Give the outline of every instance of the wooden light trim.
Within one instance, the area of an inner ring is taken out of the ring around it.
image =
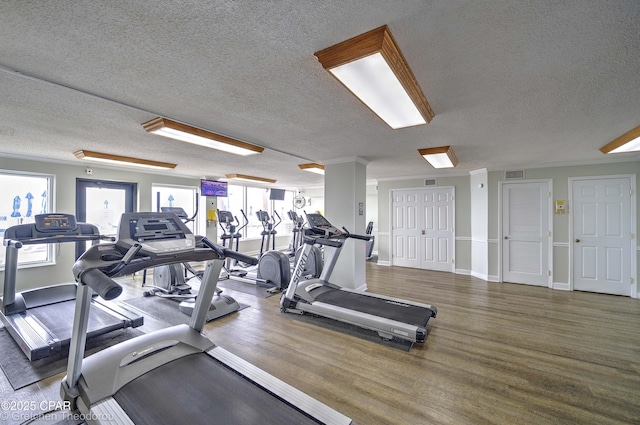
[[[368,32],[319,51],[314,54],[325,69],[331,73],[331,69],[380,52],[424,120],[427,124],[433,119],[434,114],[417,81],[395,41],[387,25]],[[346,88],[353,92],[350,88],[345,85]]]
[[[324,166],[320,164],[316,163],[307,163],[303,164],[299,164],[298,167],[302,170],[324,175]]]
[[[264,151],[263,147],[258,146],[222,135],[194,127],[165,118],[159,117],[142,124],[143,128],[148,132],[175,139],[182,141],[241,155],[248,155],[260,153]]]
[[[178,165],[177,164],[155,161],[143,159],[98,152],[85,150],[78,150],[73,153],[76,158],[86,160],[91,160],[110,163],[120,163],[130,165],[152,168],[172,169]]]
[[[625,148],[622,147],[636,139],[640,138],[640,125],[622,135],[600,148],[600,150],[603,154],[627,152],[636,151],[640,150],[640,140],[636,143]]]
[[[276,183],[277,181],[275,180],[266,178],[247,175],[235,173],[231,174],[226,174],[226,177],[230,179],[234,179],[245,180],[261,182],[268,183]]]
[[[423,156],[434,168],[450,168],[455,167],[458,163],[457,159],[454,154],[451,146],[441,146],[443,147],[426,148],[422,149],[418,149],[419,154]],[[446,158],[448,158],[449,164],[445,164],[443,160]]]

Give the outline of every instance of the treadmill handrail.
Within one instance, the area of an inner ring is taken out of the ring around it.
[[[81,283],[85,284],[90,287],[101,297],[106,300],[112,300],[118,297],[122,292],[122,286],[113,280],[101,271],[97,269],[91,269],[81,274],[80,279]]]
[[[373,237],[369,235],[360,235],[351,233],[343,226],[342,228],[345,233],[345,237],[347,238],[351,238],[356,239],[368,241]]]
[[[82,274],[92,269],[98,269],[108,276],[112,278],[131,274],[144,269],[164,265],[194,261],[204,261],[220,259],[225,259],[227,255],[236,255],[234,251],[224,249],[219,245],[212,243],[206,238],[202,238],[203,246],[197,246],[193,250],[174,255],[160,256],[153,258],[145,254],[126,256],[131,252],[138,252],[140,248],[134,248],[123,254],[117,243],[96,245],[87,250],[73,265],[73,271],[76,281],[80,281]]]
[[[329,246],[333,247],[338,248],[342,247],[343,243],[339,241],[325,238],[318,235],[318,237],[315,237],[307,235],[303,235],[303,239],[304,243],[314,245],[312,244],[317,244],[325,246]]]

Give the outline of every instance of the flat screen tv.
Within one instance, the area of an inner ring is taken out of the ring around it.
[[[225,182],[206,180],[201,180],[201,196],[207,196],[228,197],[228,184],[229,183]]]
[[[270,189],[270,200],[279,200],[281,201],[285,199],[285,190],[283,189]]]

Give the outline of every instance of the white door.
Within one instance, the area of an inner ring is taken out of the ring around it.
[[[393,191],[392,195],[393,199],[392,206],[393,210],[392,219],[392,253],[393,265],[420,268],[419,245],[420,238],[418,228],[419,199],[417,191]]]
[[[549,286],[550,276],[549,260],[550,250],[550,227],[549,222],[550,210],[550,185],[549,181],[537,182],[526,182],[506,183],[502,185],[502,280],[507,282],[545,286]]]
[[[424,269],[443,271],[453,271],[453,235],[454,231],[453,224],[453,193],[452,189],[442,188],[435,188],[421,191],[420,195],[422,199],[421,206],[422,213],[420,217],[422,221],[421,231],[421,262],[420,267]]]
[[[433,188],[429,189],[395,190],[392,193],[392,265],[443,271],[453,271],[454,241],[454,203],[453,188]]]
[[[618,178],[578,179],[572,181],[572,198],[573,210],[572,216],[573,289],[578,290],[630,296],[631,290],[631,179],[627,177]]]

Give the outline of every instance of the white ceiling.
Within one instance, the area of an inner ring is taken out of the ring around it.
[[[602,155],[597,149],[640,123],[640,2],[636,0],[384,0],[262,1],[144,0],[113,2],[70,0],[3,0],[0,4],[0,155],[44,158],[79,164],[72,152],[82,149],[176,163],[175,175],[216,178],[228,173],[241,173],[277,179],[280,187],[321,186],[323,177],[299,170],[297,164],[307,161],[322,162],[357,156],[369,161],[366,178],[371,181],[405,177],[459,175],[480,168],[498,170],[558,165],[638,160],[638,154]],[[394,131],[360,103],[324,70],[312,53],[387,23],[436,115],[431,124]],[[264,154],[242,158],[148,134],[139,125],[159,115],[266,147]],[[416,149],[451,144],[459,161],[455,170],[433,170],[418,154]]]

